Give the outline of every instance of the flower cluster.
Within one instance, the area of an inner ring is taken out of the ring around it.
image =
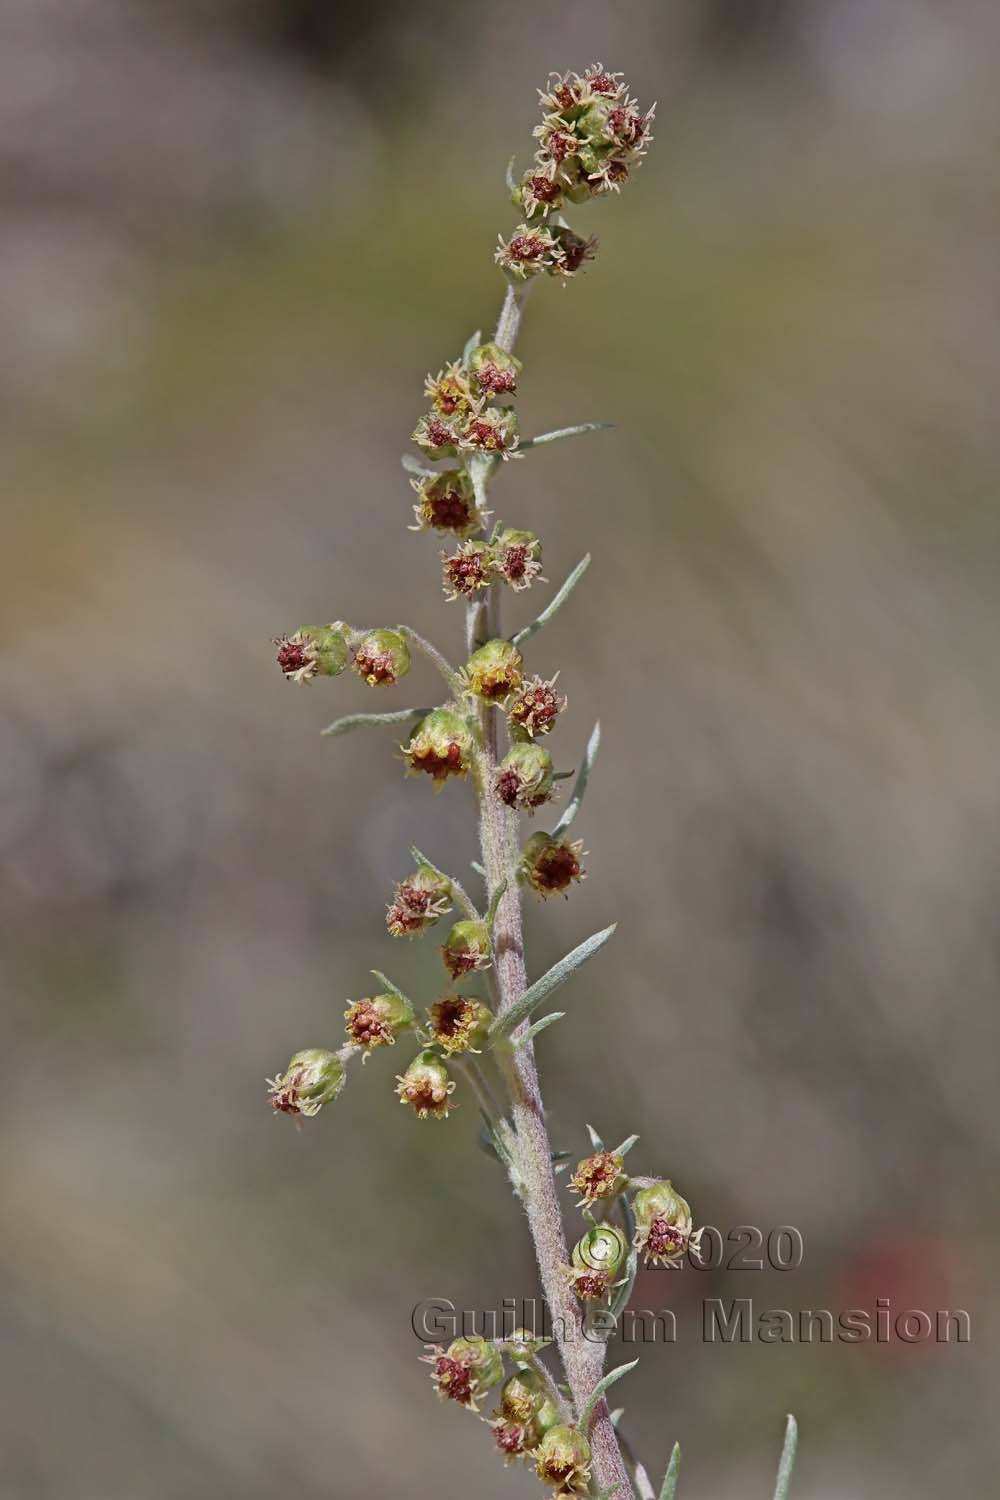
[[[425,381],[425,392],[431,408],[420,420],[412,435],[413,440],[430,459],[440,459],[479,454],[505,459],[515,452],[519,442],[517,416],[505,399],[516,394],[520,362],[493,342],[475,347],[466,358],[454,361]],[[448,526],[439,529],[465,529]],[[418,510],[418,521],[424,521]]]
[[[535,580],[544,581],[541,577],[541,543],[532,532],[513,529],[501,529],[490,540],[466,539],[452,555],[442,553],[444,591],[448,599],[469,598],[494,582],[503,582],[518,591],[528,588]]]
[[[596,235],[584,238],[564,224],[522,224],[506,240],[501,234],[495,256],[496,263],[515,281],[523,281],[543,273],[569,281],[586,262],[595,258],[598,245]]]

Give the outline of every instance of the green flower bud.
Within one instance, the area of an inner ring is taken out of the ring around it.
[[[512,395],[516,393],[518,375],[522,367],[521,362],[493,341],[477,347],[470,356],[469,367],[472,379],[481,394],[494,395]]]
[[[449,879],[423,863],[410,878],[395,885],[393,902],[388,905],[386,919],[389,932],[394,936],[413,937],[436,924],[440,917],[451,909],[452,885]]]
[[[553,783],[553,764],[551,756],[544,748],[532,741],[514,745],[499,766],[494,788],[498,797],[507,807],[525,809],[530,812],[551,799]]]
[[[548,1400],[547,1386],[541,1376],[531,1368],[514,1373],[505,1381],[501,1390],[499,1414],[515,1422],[528,1423]]]
[[[412,1008],[402,996],[393,994],[381,994],[352,1003],[344,1013],[346,1022],[345,1029],[349,1040],[365,1051],[365,1058],[376,1047],[393,1044],[400,1033],[412,1027],[415,1018]]]
[[[492,1012],[481,1001],[458,995],[447,995],[435,1002],[429,1009],[430,1027],[434,1042],[450,1055],[457,1055],[467,1052],[479,1053],[486,1041],[493,1019]]]
[[[503,1340],[503,1349],[517,1365],[527,1365],[540,1350],[552,1342],[549,1338],[539,1337],[520,1327]]]
[[[350,658],[346,629],[342,622],[321,626],[300,626],[291,636],[276,638],[274,642],[278,647],[277,661],[287,680],[308,684],[316,675],[338,676],[346,667]]]
[[[667,1263],[681,1256],[695,1237],[692,1233],[693,1221],[689,1205],[673,1188],[669,1180],[662,1180],[637,1192],[632,1206],[637,1228],[634,1243],[637,1249],[644,1253],[647,1264]]]
[[[402,1075],[397,1077],[397,1093],[401,1102],[410,1106],[420,1119],[430,1116],[437,1118],[445,1118],[449,1115],[450,1099],[456,1087],[439,1055],[433,1049],[424,1049],[417,1056]]]
[[[267,1079],[273,1110],[291,1115],[311,1117],[317,1114],[323,1106],[333,1101],[342,1089],[346,1077],[343,1062],[337,1054],[326,1050],[313,1048],[300,1051],[291,1058],[285,1073],[273,1079]]]
[[[395,684],[410,671],[410,657],[407,642],[399,632],[387,629],[377,629],[367,633],[354,649],[352,667],[370,686]]]
[[[453,1340],[446,1350],[441,1346],[430,1346],[431,1352],[422,1359],[432,1366],[432,1379],[440,1398],[453,1400],[473,1411],[478,1411],[477,1399],[503,1378],[502,1358],[492,1342],[478,1336]]]
[[[601,1300],[608,1294],[628,1254],[628,1240],[624,1233],[614,1225],[604,1223],[593,1226],[577,1243],[572,1252],[572,1264],[568,1273],[576,1294],[583,1300]]]
[[[454,600],[460,597],[470,598],[479,590],[488,586],[492,580],[495,557],[492,545],[482,541],[466,540],[453,555],[441,554],[443,573],[443,587],[446,598]]]
[[[415,530],[432,529],[464,536],[484,525],[484,514],[476,506],[472,482],[465,470],[449,470],[436,475],[430,475],[411,480],[412,487],[420,498],[413,508],[417,523]]]
[[[489,641],[472,653],[465,667],[465,677],[472,693],[490,703],[502,702],[521,687],[523,680],[523,659],[518,649],[509,640],[496,639]]]
[[[491,949],[489,933],[484,921],[462,920],[454,925],[440,951],[446,968],[454,980],[471,972],[488,968],[491,962]]]
[[[533,533],[521,530],[505,529],[494,540],[495,570],[516,592],[528,588],[541,573],[541,544]]]
[[[582,841],[555,840],[550,834],[540,832],[533,835],[523,850],[519,869],[522,877],[543,899],[557,893],[565,894],[573,882],[584,879],[585,873],[580,862],[583,854]]]
[[[473,735],[464,719],[456,712],[447,708],[439,708],[434,710],[421,721],[409,743],[402,748],[411,773],[423,772],[430,775],[438,790],[449,776],[467,776],[472,761],[473,747]]]
[[[546,1433],[534,1454],[536,1461],[536,1474],[544,1482],[558,1485],[571,1493],[579,1493],[584,1489],[590,1476],[590,1447],[585,1437],[576,1428],[560,1424],[552,1428]]]
[[[624,1170],[624,1158],[608,1151],[600,1151],[580,1161],[571,1180],[572,1188],[580,1194],[584,1204],[588,1205],[596,1201],[609,1201],[624,1191],[628,1184],[628,1178]]]

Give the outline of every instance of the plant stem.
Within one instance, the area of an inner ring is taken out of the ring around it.
[[[564,1272],[569,1260],[533,1048],[531,1041],[515,1049],[497,1048],[497,1059],[510,1095],[522,1197],[534,1244],[543,1291],[552,1318],[553,1332],[578,1416],[583,1411],[602,1373],[606,1346],[604,1339],[586,1334],[580,1305]],[[512,876],[519,853],[518,819],[492,792],[498,760],[497,709],[485,705],[481,711],[483,750],[477,785],[480,843],[490,893],[506,878],[508,884],[497,908],[493,932],[495,986],[500,1015],[511,1008],[526,992],[527,980],[523,946],[520,886]],[[617,1485],[617,1500],[634,1500],[634,1492],[610,1417],[607,1402],[602,1398],[596,1407],[589,1435],[595,1480],[601,1490]],[[499,592],[495,584],[485,591],[486,599],[468,606],[467,634],[470,644],[500,635]],[[494,339],[508,353],[513,351],[530,283],[508,287]],[[478,493],[484,491],[495,466],[486,461],[472,476]]]

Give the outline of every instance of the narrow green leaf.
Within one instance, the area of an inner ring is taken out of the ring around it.
[[[515,191],[518,185],[514,170],[515,166],[516,156],[512,155],[507,164],[505,176],[506,183],[508,190],[512,193]]]
[[[519,646],[538,632],[555,616],[566,602],[591,563],[591,556],[588,552],[571,572],[549,604],[535,620],[510,638],[514,646]]]
[[[551,1152],[551,1159],[553,1163],[565,1166],[573,1159],[573,1153],[566,1151]]]
[[[335,721],[320,732],[322,736],[337,737],[359,728],[378,727],[403,723],[425,717],[432,710],[419,707],[383,713],[362,713],[345,716]]]
[[[621,1419],[625,1411],[625,1407],[619,1407],[610,1412],[610,1420],[613,1427],[617,1429]]]
[[[494,1043],[510,1036],[541,1002],[546,999],[571,977],[583,964],[603,947],[615,932],[617,924],[613,924],[607,928],[593,935],[566,955],[530,987],[523,997],[497,1020],[491,1029],[490,1040]]]
[[[603,1140],[593,1126],[588,1123],[586,1127],[592,1147],[595,1152],[603,1152],[605,1148]]]
[[[590,775],[599,752],[601,736],[599,720],[595,725],[587,744],[571,797],[558,822],[552,832],[552,836],[557,839],[562,838],[573,822],[582,804],[586,791]]]
[[[481,330],[476,330],[467,340],[463,350],[462,361],[466,365],[473,351],[482,341],[482,335]]]
[[[636,1133],[626,1138],[619,1146],[615,1148],[613,1154],[623,1158],[638,1141],[639,1137]]]
[[[370,971],[373,975],[381,984],[385,986],[385,992],[394,996],[398,999],[404,1002],[413,1010],[412,1003],[406,995],[385,975],[379,971],[374,969]]]
[[[485,920],[488,931],[492,935],[493,928],[499,904],[508,887],[508,880],[506,876],[492,892]]]
[[[678,1481],[681,1457],[680,1444],[675,1441],[660,1493],[659,1500],[674,1500]]]
[[[471,868],[478,874],[485,879],[486,877],[486,870],[479,862],[472,860],[474,861],[470,861]]]
[[[553,1012],[534,1023],[523,1032],[514,1042],[515,1046],[520,1047],[532,1040],[549,1026],[565,1016],[565,1012]]]
[[[403,454],[401,458],[401,465],[408,473],[421,478],[435,476],[437,471],[427,466],[410,454]]]
[[[604,1376],[595,1386],[581,1415],[579,1429],[584,1435],[588,1434],[591,1421],[596,1407],[609,1388],[625,1375],[635,1368],[639,1361],[637,1359],[629,1363],[618,1367]]]
[[[774,1494],[774,1500],[787,1500],[797,1448],[798,1436],[797,1422],[794,1415],[788,1414],[784,1441]]]
[[[614,423],[602,422],[589,422],[555,430],[522,441],[519,445],[519,451],[533,448],[553,442],[594,431],[607,430],[613,427]]]

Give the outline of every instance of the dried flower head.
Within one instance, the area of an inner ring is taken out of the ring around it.
[[[454,361],[435,376],[428,376],[425,382],[425,393],[435,411],[447,418],[467,412],[473,406],[473,396],[467,370],[461,361]]]
[[[460,432],[459,445],[464,451],[477,452],[506,459],[514,453],[519,443],[518,422],[516,414],[511,408],[487,406],[485,396],[464,422]]]
[[[491,961],[491,949],[489,933],[485,923],[481,921],[463,920],[454,925],[440,951],[446,968],[453,979],[458,979],[467,974],[489,968]]]
[[[603,1149],[580,1161],[570,1181],[573,1188],[581,1197],[583,1204],[588,1205],[596,1201],[611,1200],[625,1190],[629,1180],[624,1171],[623,1157]]]
[[[469,540],[463,543],[455,553],[450,556],[442,552],[443,585],[446,598],[453,600],[461,597],[470,598],[479,590],[488,586],[491,581],[494,556],[492,547],[486,542]]]
[[[493,1020],[492,1012],[481,1001],[452,993],[437,1000],[429,1009],[430,1032],[434,1042],[448,1055],[458,1055],[468,1052],[479,1053],[484,1046]]]
[[[454,1339],[446,1350],[440,1345],[427,1346],[431,1352],[421,1360],[432,1366],[432,1379],[438,1394],[443,1399],[453,1400],[472,1411],[478,1411],[477,1399],[500,1381],[503,1375],[502,1358],[492,1342],[478,1336]]]
[[[553,798],[553,763],[550,755],[543,747],[531,741],[515,744],[501,762],[496,775],[495,790],[500,801],[510,808],[526,810],[530,813]]]
[[[456,1087],[438,1053],[431,1049],[424,1049],[417,1056],[402,1075],[398,1076],[396,1091],[401,1102],[409,1105],[420,1119],[429,1117],[445,1118],[449,1115],[451,1097]]]
[[[348,1039],[363,1050],[365,1057],[376,1047],[394,1044],[399,1033],[412,1027],[414,1016],[412,1006],[399,994],[381,994],[352,1003],[344,1013]]]
[[[575,1428],[561,1424],[553,1427],[546,1433],[534,1454],[537,1476],[544,1482],[558,1485],[571,1494],[579,1494],[585,1490],[590,1476],[590,1447],[585,1437]]]
[[[635,1245],[644,1255],[647,1264],[669,1263],[678,1259],[692,1243],[697,1243],[697,1237],[693,1232],[693,1221],[689,1205],[673,1188],[669,1180],[661,1180],[639,1191],[633,1202],[633,1211],[636,1223]]]
[[[494,569],[514,590],[519,591],[528,588],[541,573],[541,543],[532,532],[507,528],[501,531],[494,539]]]
[[[317,1114],[323,1106],[333,1101],[342,1089],[345,1077],[343,1062],[337,1054],[323,1049],[301,1050],[292,1057],[284,1073],[276,1078],[267,1080],[273,1110],[290,1115],[311,1117]]]
[[[393,686],[410,671],[410,656],[406,640],[398,631],[385,629],[377,629],[367,633],[355,647],[353,653],[353,669],[371,686]]]
[[[460,442],[461,417],[447,418],[434,410],[420,418],[412,434],[412,441],[428,456],[433,459],[439,459],[457,456]]]
[[[566,707],[566,698],[555,691],[557,675],[545,682],[539,675],[527,680],[507,704],[506,709],[509,725],[513,733],[532,737],[549,733],[553,727],[558,716]]]
[[[417,524],[413,530],[432,529],[462,537],[481,528],[485,521],[485,514],[476,506],[471,479],[464,470],[451,470],[410,480],[419,499],[413,508]]]
[[[337,676],[348,666],[349,650],[346,626],[341,622],[323,626],[300,626],[292,635],[275,638],[274,644],[278,646],[277,661],[286,679],[302,684],[308,683],[317,675]]]
[[[472,653],[464,670],[464,677],[472,694],[489,703],[502,703],[514,692],[520,688],[523,682],[523,659],[519,650],[509,640],[495,639],[487,642]]]
[[[472,351],[469,360],[470,380],[481,396],[512,396],[516,393],[518,376],[521,369],[521,361],[500,348],[494,341],[479,346]]]
[[[593,235],[586,237],[580,236],[567,226],[560,226],[555,229],[556,247],[552,265],[547,268],[551,274],[568,280],[577,274],[587,261],[593,260],[596,256],[598,245],[597,237]]]
[[[473,739],[470,729],[462,716],[452,709],[440,708],[434,710],[421,721],[408,744],[402,748],[410,773],[423,772],[430,775],[438,790],[449,777],[465,777],[470,770],[473,752]]]
[[[557,840],[550,835],[540,832],[533,835],[522,852],[520,868],[524,878],[535,891],[544,898],[554,894],[566,894],[573,882],[582,880],[585,876],[581,861],[583,853],[582,841]]]

